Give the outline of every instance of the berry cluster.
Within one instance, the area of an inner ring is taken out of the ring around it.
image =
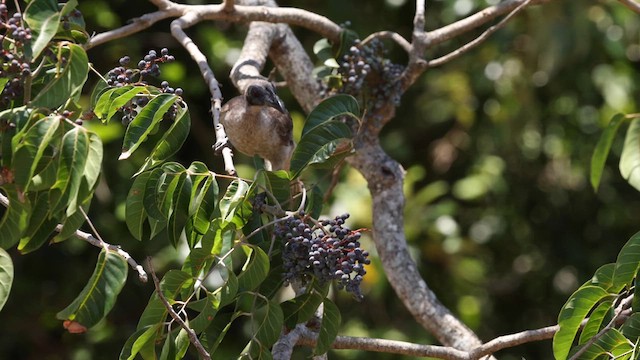
[[[17,12],[11,15],[5,3],[0,3],[0,29],[4,29],[4,33],[0,34],[0,41],[6,40],[9,45],[0,50],[0,56],[2,60],[2,64],[0,68],[0,78],[6,78],[7,82],[0,95],[0,105],[5,106],[23,94],[25,78],[31,75],[31,67],[24,54],[24,47],[31,41],[32,37],[31,29],[24,27],[21,13]]]
[[[108,72],[106,81],[109,86],[120,87],[130,85],[149,85],[147,80],[148,76],[159,77],[160,73],[160,64],[174,61],[175,57],[169,54],[167,47],[160,50],[160,55],[154,50],[150,50],[144,58],[138,62],[135,68],[128,67],[132,59],[128,56],[124,56],[119,59],[119,65]],[[119,109],[123,112],[122,123],[126,126],[137,116],[139,112],[149,101],[152,95],[144,94],[140,94]],[[167,81],[163,81],[160,85],[159,92],[175,94],[179,96],[183,96],[183,88],[172,88]],[[164,114],[164,119],[173,120],[177,114],[178,110],[178,105],[174,103],[170,109]]]
[[[397,106],[400,102],[401,92],[399,79],[404,70],[403,66],[393,63],[387,58],[383,43],[376,38],[364,44],[357,40],[347,53],[340,59],[341,63],[338,72],[342,80],[342,87],[339,91],[356,97],[360,96],[375,109],[379,109],[390,100]]]
[[[359,241],[361,234],[357,231],[352,231],[343,225],[349,214],[345,214],[330,220],[322,220],[316,225],[310,226],[308,220],[303,213],[299,216],[289,218],[277,224],[275,228],[275,235],[284,241],[283,257],[284,279],[287,284],[295,279],[307,284],[313,276],[322,283],[336,280],[339,289],[344,289],[353,294],[357,300],[364,298],[359,287],[366,272],[364,265],[369,265],[368,252],[361,249]]]

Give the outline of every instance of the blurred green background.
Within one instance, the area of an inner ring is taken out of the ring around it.
[[[616,138],[599,191],[595,194],[588,181],[590,157],[604,126],[615,112],[635,112],[640,54],[640,17],[615,1],[558,1],[526,9],[480,47],[439,68],[429,69],[404,96],[396,117],[384,131],[381,139],[385,149],[407,169],[405,228],[410,247],[424,277],[442,301],[486,341],[499,335],[555,324],[558,311],[569,295],[601,265],[613,261],[625,241],[640,228],[640,195],[620,177],[617,168],[623,135]],[[151,284],[141,284],[132,274],[112,312],[105,321],[85,335],[68,335],[54,315],[78,295],[93,270],[99,250],[74,239],[24,256],[12,249],[17,274],[9,301],[0,314],[0,359],[116,359],[153,290]],[[169,48],[178,61],[162,68],[162,79],[183,88],[192,114],[192,134],[176,160],[186,163],[199,159],[218,172],[224,172],[221,161],[210,151],[215,139],[208,110],[210,97],[193,61],[171,37],[166,20],[144,32],[94,48],[88,52],[96,70],[105,74],[125,54],[137,60],[150,49]],[[144,159],[142,150],[131,160],[117,162],[123,126],[88,124],[102,135],[106,147],[102,182],[89,213],[105,241],[120,245],[140,261],[152,255],[159,273],[178,266],[183,255],[162,239],[141,243],[129,236],[124,223],[124,201],[134,172]],[[340,335],[381,337],[427,344],[434,341],[411,317],[394,294],[375,258],[364,283],[365,300],[359,304],[344,294],[335,294],[344,319]],[[378,30],[392,30],[410,38],[415,3],[407,0],[310,0],[306,1],[280,1],[280,5],[302,7],[326,16],[338,24],[347,21],[363,37]],[[227,23],[201,23],[188,31],[208,57],[227,99],[238,94],[227,77],[241,46],[246,27]],[[352,228],[370,227],[370,200],[365,181],[352,168],[345,167],[325,213],[332,216],[350,211]],[[124,25],[127,20],[155,9],[143,0],[79,0],[91,34]],[[495,0],[428,0],[427,27],[433,30],[499,1]],[[500,359],[552,359],[550,340],[521,346],[498,353]],[[343,350],[329,354],[332,359],[395,359],[399,356]],[[446,54],[481,34],[481,29],[428,51],[431,57]],[[279,91],[295,118],[298,133],[305,116],[286,89]],[[303,29],[293,29],[308,50],[320,37]],[[238,155],[240,175],[251,177],[253,160]],[[399,63],[406,63],[406,54],[389,42],[390,58]],[[312,180],[327,188],[331,179],[320,176]]]

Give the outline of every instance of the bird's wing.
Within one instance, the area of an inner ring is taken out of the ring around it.
[[[291,118],[288,113],[282,113],[277,110],[273,108],[266,108],[269,117],[275,120],[274,124],[276,132],[283,142],[283,143],[287,145],[293,142],[292,129],[293,131],[293,123]]]

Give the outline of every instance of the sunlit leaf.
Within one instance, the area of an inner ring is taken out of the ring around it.
[[[0,248],[0,311],[3,308],[9,296],[14,276],[14,269],[12,260],[10,256],[4,249]]]
[[[64,56],[67,60],[58,73],[56,73],[52,80],[47,83],[43,89],[41,89],[31,103],[32,106],[39,107],[55,108],[66,102],[69,99],[79,96],[87,78],[89,67],[89,63],[87,55],[82,47],[74,44],[67,43],[61,46],[61,56]]]
[[[640,118],[632,120],[626,135],[623,149],[621,155],[619,166],[620,173],[628,182],[631,185],[640,191]]]
[[[624,119],[624,114],[616,114],[611,120],[602,134],[593,153],[591,161],[591,169],[590,180],[595,192],[598,189],[607,158],[613,142],[618,130]]]
[[[39,0],[35,1],[31,1],[24,11],[24,19],[33,33],[33,38],[31,45],[32,57],[37,58],[56,34],[61,18],[58,6],[57,1],[53,0]]]
[[[336,305],[326,297],[323,302],[323,311],[322,322],[318,336],[317,344],[313,354],[320,355],[326,353],[330,348],[336,337],[341,323],[341,317],[340,312]]]
[[[158,122],[161,121],[164,115],[177,99],[178,97],[172,94],[160,94],[150,100],[148,104],[142,108],[139,113],[132,121],[129,125],[125,134],[123,143],[122,152],[119,158],[120,160],[128,158],[146,139]]]
[[[249,189],[249,185],[245,181],[238,179],[231,181],[231,184],[227,188],[226,193],[220,201],[220,205],[219,205],[221,216],[223,222],[230,222],[232,219],[238,206],[244,201],[246,193]]]
[[[31,197],[32,210],[27,228],[23,236],[18,245],[18,249],[21,253],[25,254],[37,249],[49,240],[57,225],[57,217],[51,218],[49,213],[50,209],[49,204],[48,194],[44,192],[40,192]]]
[[[67,216],[72,215],[77,209],[78,205],[78,195],[87,160],[90,152],[89,145],[90,141],[88,132],[84,129],[80,127],[75,127],[66,133],[62,140],[62,147],[60,153],[60,159],[57,177],[58,179],[52,189],[58,189],[64,194],[60,201],[52,204],[54,211],[66,207]]]
[[[192,189],[191,201],[189,213],[190,213],[194,228],[198,233],[203,235],[207,233],[214,217],[218,195],[218,185],[214,176],[208,175],[210,176],[198,176],[194,182],[194,185]]]
[[[139,94],[150,94],[146,87],[142,86],[133,86],[131,87],[127,87],[129,90],[121,94],[119,94],[114,98],[109,100],[112,100],[108,105],[107,113],[103,120],[111,121],[115,115],[117,111],[131,101],[135,97]]]
[[[159,323],[154,325],[149,325],[139,329],[129,337],[120,353],[119,360],[133,360],[138,353],[145,353],[144,348],[151,349],[155,353],[155,338],[158,331],[162,328],[163,324]],[[146,351],[148,354],[149,350]]]
[[[102,250],[100,254],[94,271],[87,284],[78,297],[66,308],[57,314],[57,319],[74,321],[88,328],[96,324],[107,315],[112,308],[126,280],[128,265],[126,261],[114,251]]]
[[[629,359],[623,355],[628,355],[632,348],[632,346],[626,338],[616,329],[609,329],[592,343],[579,358],[582,360],[592,360],[601,359],[604,355],[607,359],[611,358],[616,359]]]
[[[609,315],[613,313],[612,301],[604,301],[597,306],[592,312],[589,317],[587,322],[582,329],[578,343],[582,344],[588,341],[599,332],[602,327],[607,324],[603,324],[604,319]]]
[[[96,116],[104,122],[108,121],[110,117],[107,117],[109,110],[113,108],[113,102],[122,95],[132,90],[133,86],[125,86],[121,87],[108,88],[100,93],[98,97],[93,111]]]
[[[178,103],[182,105],[178,107],[178,111],[175,120],[169,129],[165,131],[162,137],[148,156],[144,164],[139,171],[140,172],[150,169],[164,162],[177,152],[183,145],[190,131],[191,122],[188,109],[184,103]]]
[[[57,135],[60,135],[57,130],[61,120],[55,116],[49,116],[38,121],[31,127],[26,132],[19,142],[13,153],[14,157],[13,163],[21,165],[16,168],[14,176],[15,182],[26,190],[28,189],[30,180],[35,173],[40,161],[48,147]],[[56,140],[60,141],[60,137]]]
[[[640,263],[640,232],[633,235],[620,251],[616,263],[613,278],[614,286],[630,286],[632,281],[638,270]]]
[[[596,286],[588,285],[580,288],[570,297],[561,310],[559,315],[558,322],[560,328],[553,338],[553,351],[557,360],[566,360],[581,323],[593,308],[602,300],[611,295],[601,288]]]

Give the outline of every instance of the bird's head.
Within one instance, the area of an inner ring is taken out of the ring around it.
[[[251,85],[246,89],[245,94],[246,99],[248,104],[252,106],[268,106],[273,108],[284,114],[286,111],[284,105],[282,101],[275,92],[275,90],[271,84],[266,85]]]

